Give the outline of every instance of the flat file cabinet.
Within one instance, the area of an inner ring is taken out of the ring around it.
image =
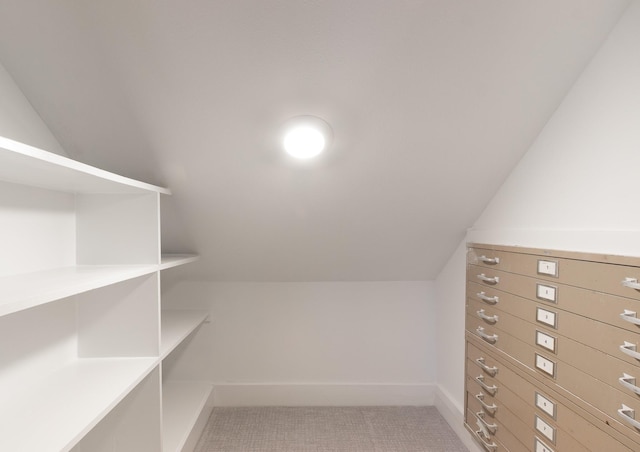
[[[640,282],[640,258],[627,257],[480,244],[469,244],[467,256],[466,302],[465,426],[485,450],[490,451],[572,452],[577,451],[640,451]]]

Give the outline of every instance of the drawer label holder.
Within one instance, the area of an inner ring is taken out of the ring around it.
[[[541,323],[545,324],[557,330],[557,313],[552,311],[551,311],[538,307],[536,313],[536,320]]]
[[[538,283],[536,285],[536,297],[541,300],[548,301],[553,303],[557,303],[557,287]]]
[[[556,363],[536,353],[535,356],[535,367],[550,376],[554,378],[556,377]]]
[[[554,419],[556,419],[556,404],[543,395],[536,391],[535,396],[535,403],[536,407],[540,409]]]
[[[557,339],[550,335],[536,329],[536,345],[540,346],[556,354]]]

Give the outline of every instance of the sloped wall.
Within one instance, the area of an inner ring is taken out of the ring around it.
[[[0,135],[21,142],[55,153],[66,155],[62,147],[23,94],[5,68],[0,63]]]
[[[640,256],[640,210],[637,206],[640,195],[640,90],[640,2],[635,1],[625,13],[605,43],[574,86],[535,142],[468,233],[466,241],[574,250]],[[462,243],[436,281],[439,318],[452,316],[459,320],[454,325],[444,322],[438,323],[438,335],[446,344],[452,344],[448,356],[438,355],[438,384],[451,407],[463,407],[464,316],[460,313],[464,310],[465,247]]]

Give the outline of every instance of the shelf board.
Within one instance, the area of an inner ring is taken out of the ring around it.
[[[192,381],[170,381],[163,382],[163,451],[168,452],[178,452],[182,450],[203,409],[212,390],[212,384],[208,382]]]
[[[115,265],[111,266],[85,266],[65,267],[42,271],[8,276],[0,278],[0,316],[6,315],[60,299],[152,273],[158,270],[158,265]]]
[[[170,190],[128,178],[84,164],[68,158],[33,147],[4,137],[0,137],[0,180],[13,183],[72,193],[138,193],[155,192],[165,194],[171,194]]]
[[[162,270],[190,263],[195,261],[199,259],[199,256],[194,254],[162,254],[160,268]]]
[[[129,393],[158,363],[157,358],[92,358],[76,360],[42,379],[41,384],[24,388],[8,388],[0,394],[2,405],[0,412],[0,424],[3,432],[0,436],[0,450],[7,451],[39,452],[47,450],[56,451],[68,451],[75,445]]]
[[[168,355],[190,334],[201,324],[206,320],[209,314],[208,311],[194,310],[161,310],[161,358],[163,359]]]

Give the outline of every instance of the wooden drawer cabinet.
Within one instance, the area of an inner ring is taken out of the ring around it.
[[[472,433],[478,422],[489,419],[499,426],[492,440],[507,450],[556,451],[592,450],[623,451],[640,449],[640,284],[640,259],[480,245],[469,248],[467,271],[466,328],[467,332],[466,397],[467,427]]]

